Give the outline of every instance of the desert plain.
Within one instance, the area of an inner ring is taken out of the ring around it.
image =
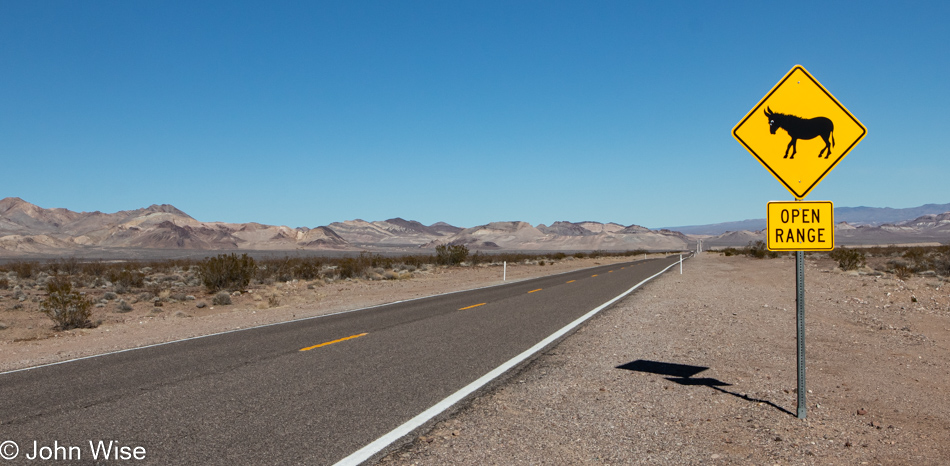
[[[950,289],[947,278],[934,275],[900,278],[868,268],[847,272],[820,254],[806,260],[807,419],[797,419],[794,258],[761,259],[704,252],[685,261],[683,274],[674,268],[600,314],[516,373],[504,375],[491,389],[461,405],[380,460],[386,464],[950,464]],[[125,296],[133,310],[120,312],[114,299],[94,309],[93,319],[102,322],[97,328],[56,331],[33,299],[43,295],[40,289],[26,289],[26,300],[14,299],[11,289],[0,291],[0,370],[7,371],[180,339],[338,312],[401,300],[502,283],[500,266],[433,267],[401,280],[294,281],[251,286],[247,292],[233,295],[231,305],[212,305],[212,296],[197,287],[180,292],[195,299],[168,299],[159,307],[150,299]],[[566,259],[542,266],[538,262],[508,265],[507,279],[516,280],[626,260],[631,258]],[[104,291],[85,290],[94,299]]]

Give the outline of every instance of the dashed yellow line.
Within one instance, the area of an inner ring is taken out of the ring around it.
[[[599,275],[595,274],[593,275],[592,276],[592,277],[596,277]]]
[[[541,289],[534,289],[536,290],[532,290],[527,293],[532,293],[543,290]]]
[[[609,272],[608,270],[608,273],[612,273],[613,271],[614,270],[610,270]]]
[[[571,280],[569,281],[565,282],[567,283],[572,283],[576,281],[577,280]]]
[[[458,310],[465,310],[470,309],[481,306],[486,304],[488,303],[480,303],[478,304],[477,304],[461,308]]]
[[[306,351],[325,346],[344,341],[356,338],[367,335],[369,333],[363,333],[354,335],[327,342],[312,346],[300,349],[299,351]]]

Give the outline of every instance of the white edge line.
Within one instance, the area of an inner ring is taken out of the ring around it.
[[[494,369],[386,434],[336,463],[335,466],[356,466],[366,461],[394,442],[407,435],[433,418],[487,384],[502,374],[530,357],[595,315],[602,310],[628,295],[644,284],[680,263],[676,261],[651,277],[645,279],[631,288],[587,313],[554,333],[530,348]]]
[[[562,272],[538,277],[515,280],[509,280],[502,283],[467,289],[384,303],[361,308],[340,311],[332,313],[264,324],[250,327],[238,328],[219,332],[152,344],[143,346],[113,351],[38,365],[0,372],[0,376],[13,373],[26,371],[84,360],[166,345],[237,332],[245,331],[327,317],[377,308],[401,303],[478,290],[507,285],[529,280],[545,278],[605,266],[603,265],[595,265],[590,267]]]

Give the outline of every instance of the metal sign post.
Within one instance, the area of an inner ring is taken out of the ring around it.
[[[806,419],[804,291],[804,251],[809,250],[834,250],[834,234],[833,205],[830,201],[802,202],[808,194],[866,135],[867,129],[811,75],[802,66],[794,66],[733,129],[732,134],[795,198],[795,202],[770,202],[767,207],[767,248],[771,251],[796,251],[797,361],[798,388],[797,415],[799,419]]]
[[[797,311],[797,364],[798,384],[797,391],[798,395],[797,400],[797,417],[800,419],[805,419],[807,409],[806,405],[805,350],[805,330],[804,321],[805,299],[804,266],[804,251],[796,251],[797,289],[796,303]]]

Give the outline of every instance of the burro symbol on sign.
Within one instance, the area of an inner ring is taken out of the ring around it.
[[[769,250],[778,251],[832,250],[834,246],[833,204],[829,201],[814,201],[812,202],[772,202],[768,203],[767,233],[768,237],[767,245]]]
[[[861,123],[810,74],[802,66],[795,66],[759,101],[733,129],[732,135],[744,147],[798,199],[804,199],[808,194],[855,146],[865,135],[867,131]]]
[[[798,139],[810,140],[820,136],[824,142],[824,146],[818,155],[819,159],[823,154],[826,159],[831,155],[831,150],[834,145],[833,131],[835,126],[830,119],[824,117],[806,118],[774,112],[768,107],[764,113],[769,118],[770,134],[774,135],[779,128],[785,129],[791,139],[787,147],[783,158],[793,158],[797,151],[797,144]],[[787,154],[790,148],[792,150],[791,157]]]

